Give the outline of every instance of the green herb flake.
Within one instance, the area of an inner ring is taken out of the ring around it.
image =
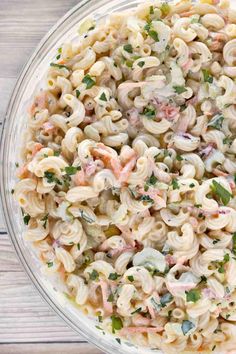
[[[214,345],[212,349],[213,352],[216,348],[216,345]]]
[[[216,114],[210,121],[207,126],[212,127],[216,129],[221,130],[222,128],[223,121],[224,119],[223,115],[219,114]]]
[[[103,92],[99,98],[101,100],[107,102],[107,99],[105,93]]]
[[[31,218],[29,214],[26,214],[23,218],[24,224],[27,225],[29,224],[30,218]]]
[[[18,168],[19,167],[19,163],[17,162],[15,162],[15,167]]]
[[[236,232],[234,232],[232,236],[232,244],[233,242],[232,251],[235,256],[236,254]]]
[[[125,63],[127,67],[132,68],[133,64],[133,61],[129,60],[125,60],[127,61]]]
[[[150,119],[154,119],[156,116],[156,111],[154,107],[152,106],[147,106],[146,108],[145,106],[144,112],[143,112],[146,117]]]
[[[43,221],[43,227],[45,230],[47,225],[48,219],[49,214],[47,214],[40,220]]]
[[[95,270],[93,270],[90,274],[89,272],[89,276],[90,280],[97,280],[99,277],[99,273]]]
[[[112,324],[112,333],[116,333],[114,332],[120,330],[123,328],[123,324],[121,318],[117,316],[113,315],[111,316]]]
[[[154,7],[152,6],[150,6],[149,10],[149,14],[152,15],[154,14]]]
[[[203,72],[204,82],[211,83],[213,83],[213,78],[210,74],[209,70],[207,69],[203,69],[202,72]]]
[[[60,151],[54,151],[54,156],[58,156],[57,157],[60,155]]]
[[[227,205],[232,197],[233,197],[231,193],[227,190],[220,184],[216,181],[214,179],[211,186],[211,190],[219,197],[223,204],[223,205]]]
[[[131,274],[131,276],[128,276],[127,279],[131,282],[135,281],[134,280],[134,278]]]
[[[115,280],[120,276],[116,273],[110,273],[108,279],[111,280]]]
[[[14,194],[15,190],[13,189],[11,189],[11,194]]]
[[[176,160],[178,161],[182,161],[183,159],[181,155],[176,155]]]
[[[180,94],[181,94],[187,91],[187,89],[183,86],[173,86],[173,88],[175,92],[175,93]]]
[[[55,173],[53,172],[45,171],[44,174],[44,178],[46,178],[47,182],[50,183],[54,183],[54,182],[56,183],[57,178],[55,177]]]
[[[89,89],[93,87],[96,83],[91,77],[88,73],[87,75],[85,75],[82,81],[85,85],[86,83],[86,88]]]
[[[114,300],[114,295],[112,294],[111,293],[107,299],[108,302],[113,302]]]
[[[203,275],[202,277],[201,275],[201,281],[199,282],[207,282],[207,278]]]
[[[95,328],[97,328],[99,330],[103,330],[100,326],[96,325]]]
[[[69,68],[65,65],[60,64],[56,63],[50,63],[50,66],[53,67],[60,69],[66,68],[65,69],[69,70]]]
[[[133,53],[133,49],[131,44],[127,44],[123,46],[123,49],[127,52],[132,54]]]
[[[234,140],[230,137],[227,137],[223,139],[223,143],[224,145],[228,145],[231,146],[233,141]]]
[[[77,88],[76,90],[76,96],[78,99],[81,93]]]
[[[169,4],[165,2],[164,4],[163,2],[160,8],[161,11],[163,16],[167,16],[169,13],[171,9]]]
[[[146,183],[149,185],[153,185],[154,186],[157,182],[158,180],[154,174],[152,174],[149,178]]]
[[[166,307],[173,299],[173,298],[172,294],[168,293],[164,294],[160,299],[161,308],[162,307]]]
[[[61,47],[59,48],[58,49],[58,53],[60,53],[61,55],[62,51],[62,47]]]
[[[193,184],[192,182],[189,186],[190,188],[194,188],[195,186],[194,182]]]
[[[154,200],[152,198],[151,199],[149,195],[143,195],[140,197],[140,201],[142,201],[150,203],[154,203]]]
[[[77,245],[77,249],[80,250],[81,249],[80,244],[79,242]]]
[[[141,306],[139,309],[138,307],[135,311],[131,312],[131,315],[138,313],[140,313],[142,310]]]
[[[120,344],[121,344],[121,339],[119,338],[115,338],[116,341]]]
[[[98,317],[98,320],[101,324],[103,322],[103,318],[100,314]]]
[[[187,302],[191,302],[195,303],[201,298],[201,294],[200,290],[196,289],[191,289],[190,291],[186,292],[186,298]]]
[[[145,62],[143,61],[139,61],[137,64],[138,66],[142,68],[145,64]]]
[[[195,327],[195,326],[192,322],[188,320],[184,320],[182,323],[182,324],[181,328],[184,335],[186,335],[189,331]]]
[[[179,189],[180,187],[178,183],[178,180],[174,178],[172,181],[172,184],[173,190]]]
[[[148,34],[155,42],[159,42],[159,38],[158,33],[154,30],[150,30],[149,29]]]
[[[48,269],[49,267],[50,269],[53,265],[53,262],[47,262]]]
[[[70,176],[70,175],[74,175],[75,174],[80,170],[81,170],[81,167],[80,166],[74,167],[76,166],[69,166],[65,167],[65,170],[66,174]]]

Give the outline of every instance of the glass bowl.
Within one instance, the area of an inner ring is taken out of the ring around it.
[[[127,10],[133,8],[143,0],[83,0],[66,14],[49,32],[40,43],[24,68],[15,86],[3,124],[1,142],[1,168],[0,172],[1,190],[1,197],[4,217],[8,233],[17,254],[28,275],[46,302],[76,331],[88,340],[105,352],[114,354],[137,353],[137,348],[129,343],[127,344],[122,340],[120,345],[114,337],[99,330],[95,327],[97,323],[86,316],[67,299],[61,290],[61,285],[43,275],[40,269],[41,266],[29,244],[24,241],[23,236],[25,229],[22,219],[22,213],[11,192],[17,180],[15,163],[21,161],[20,150],[23,139],[23,134],[26,127],[26,117],[27,109],[34,96],[43,85],[43,80],[50,63],[54,58],[58,48],[66,41],[71,40],[75,37],[79,26],[79,22],[88,16],[93,15],[97,21],[101,21],[112,12]],[[154,352],[146,349],[138,348],[139,354],[153,353]],[[160,354],[160,351],[155,351]]]

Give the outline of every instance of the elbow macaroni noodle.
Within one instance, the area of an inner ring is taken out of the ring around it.
[[[236,245],[236,164],[235,160],[236,146],[236,13],[229,8],[228,1],[202,0],[196,3],[189,0],[181,0],[176,4],[158,1],[144,2],[131,13],[111,14],[104,23],[98,24],[90,18],[80,25],[78,42],[63,44],[48,71],[46,88],[38,93],[28,112],[27,138],[23,150],[24,160],[18,171],[19,180],[14,191],[14,196],[22,209],[24,221],[28,226],[24,236],[35,248],[45,273],[57,273],[65,284],[67,296],[88,315],[99,316],[100,327],[137,345],[160,349],[165,353],[227,351],[236,352]]]

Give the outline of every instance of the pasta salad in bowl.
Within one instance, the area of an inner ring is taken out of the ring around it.
[[[101,1],[101,9],[88,16],[88,5],[95,6],[93,1],[83,1],[85,19],[79,24],[77,12],[70,14],[67,20],[73,18],[70,30],[64,26],[66,19],[60,25],[64,30],[62,39],[48,38],[43,47],[47,54],[43,59],[37,54],[41,64],[34,68],[37,81],[28,82],[28,103],[22,96],[17,99],[25,105],[20,109],[14,101],[9,112],[24,112],[20,124],[14,126],[15,136],[7,125],[10,140],[5,136],[3,143],[12,154],[19,152],[11,144],[18,139],[21,149],[18,168],[11,195],[3,196],[3,204],[18,214],[21,207],[24,222],[17,220],[20,238],[7,219],[9,230],[21,258],[32,278],[54,308],[76,329],[82,332],[96,344],[103,337],[98,346],[110,353],[154,352],[171,353],[195,352],[236,353],[236,122],[236,10],[231,8],[228,0],[203,0],[198,2],[182,0],[173,2],[153,1],[113,2]],[[110,6],[104,16],[103,6]],[[11,165],[8,173],[16,173]]]

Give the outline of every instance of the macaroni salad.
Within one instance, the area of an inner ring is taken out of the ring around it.
[[[24,222],[28,226],[25,235],[37,252],[44,273],[58,275],[65,285],[65,292],[86,314],[98,318],[98,328],[114,334],[119,344],[124,339],[139,345],[161,350],[165,353],[179,353],[184,350],[193,351],[236,350],[236,94],[236,11],[229,8],[229,0],[208,0],[197,2],[183,0],[177,3],[156,1],[150,3],[145,1],[132,12],[113,13],[108,16],[105,23],[97,23],[90,17],[80,25],[77,39],[62,45],[47,72],[46,87],[38,92],[29,110],[22,154],[24,163],[18,169],[19,180],[13,192],[22,210]]]

